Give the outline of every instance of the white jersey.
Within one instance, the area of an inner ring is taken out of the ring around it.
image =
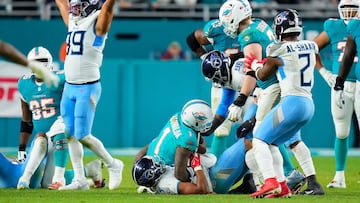
[[[226,88],[232,89],[237,91],[241,90],[242,84],[246,75],[245,70],[244,63],[245,59],[243,58],[239,58],[241,59],[236,60],[231,68],[231,72],[232,78],[231,76],[231,81],[225,83],[223,87]]]
[[[95,81],[100,79],[100,68],[102,64],[103,54],[103,50],[105,45],[105,41],[107,36],[96,36],[95,31],[95,23],[100,11],[97,11],[87,17],[77,21],[74,21],[73,17],[69,14],[69,22],[67,38],[66,40],[67,44],[67,54],[64,65],[65,75],[66,81],[70,83],[77,84],[83,84],[89,82]]]
[[[318,54],[318,47],[316,43],[312,41],[304,40],[299,41],[283,41],[279,43],[273,44],[268,50],[267,56],[272,57],[276,57],[283,61],[283,66],[278,67],[277,76],[279,83],[281,91],[281,96],[291,95],[304,96],[310,98],[312,98],[311,90],[314,84],[314,69],[316,61],[316,54]]]

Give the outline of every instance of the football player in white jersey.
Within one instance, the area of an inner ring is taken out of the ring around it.
[[[267,53],[266,62],[257,60],[255,56],[247,55],[245,62],[245,66],[255,71],[255,76],[261,80],[265,80],[275,73],[277,77],[281,91],[281,101],[264,117],[263,121],[258,128],[254,130],[253,146],[255,159],[258,167],[264,179],[264,183],[258,191],[250,195],[251,198],[263,197],[268,198],[291,196],[291,192],[286,184],[285,177],[283,172],[281,155],[278,146],[297,136],[301,136],[299,132],[302,127],[312,119],[314,112],[314,104],[312,98],[311,90],[314,82],[314,69],[318,55],[318,47],[314,42],[303,40],[298,41],[298,37],[302,31],[302,26],[301,19],[296,10],[288,9],[277,14],[274,20],[274,29],[278,42],[274,44],[267,49]],[[315,174],[307,177],[308,183],[308,189],[304,190],[305,194],[324,194],[321,186],[311,184],[318,184]]]
[[[53,86],[57,86],[59,81],[58,82],[58,77],[56,76],[50,71],[40,63],[35,61],[28,61],[25,55],[24,55],[18,50],[15,47],[8,43],[0,40],[0,55],[9,60],[20,65],[29,67],[32,71],[38,75],[38,77],[43,79],[45,83],[48,87]]]
[[[336,104],[334,90],[332,90],[331,99],[331,111],[336,135],[334,147],[336,165],[335,166],[336,172],[334,177],[331,182],[326,186],[329,188],[346,188],[345,173],[346,163],[349,146],[349,138],[350,128],[356,104],[356,78],[355,67],[358,62],[358,57],[356,56],[354,60],[350,74],[346,79],[345,86],[346,94],[344,94],[345,103],[344,108],[339,108]],[[348,35],[348,33],[344,31],[348,26],[350,19],[357,19],[359,14],[360,0],[341,0],[338,5],[338,11],[341,19],[331,18],[325,21],[324,25],[324,29],[314,40],[317,44],[320,50],[324,48],[328,45],[331,45],[332,57],[333,58],[331,72],[322,66],[318,67],[319,72],[329,85],[332,88],[335,84],[335,79],[340,67],[340,65],[343,59],[345,47],[347,46],[346,42]],[[355,113],[358,118],[359,122],[360,115]]]
[[[64,67],[66,81],[61,102],[61,115],[64,121],[67,135],[69,139],[69,151],[75,176],[71,184],[58,189],[62,190],[89,190],[89,185],[85,178],[83,167],[83,144],[87,147],[103,160],[109,172],[109,189],[114,190],[120,186],[122,179],[122,174],[124,165],[122,161],[114,158],[110,154],[99,139],[92,135],[92,128],[96,107],[101,95],[100,70],[103,58],[103,51],[113,15],[115,0],[107,0],[103,2],[100,0],[70,0],[55,0],[62,16],[64,22],[68,29],[66,41],[67,45]]]

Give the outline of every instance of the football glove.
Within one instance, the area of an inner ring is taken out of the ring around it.
[[[251,54],[246,55],[245,60],[245,68],[250,69],[254,71],[258,70],[259,68],[263,67],[264,63],[266,62],[266,58],[264,58],[264,59],[260,61],[256,59],[256,57],[253,53],[249,53]]]
[[[237,129],[237,130],[236,134],[239,139],[244,137],[254,128],[255,124],[256,121],[255,116],[254,117],[248,120],[247,120],[240,125]]]
[[[319,72],[320,74],[330,87],[334,87],[336,80],[336,75],[332,73],[328,70],[326,68],[322,67],[323,68],[320,68]]]
[[[334,87],[334,95],[336,104],[340,109],[344,109],[343,108],[345,104],[344,95],[343,97],[344,92],[343,94],[344,86],[344,80],[342,78],[338,77],[336,77],[336,81]]]
[[[191,166],[194,170],[195,171],[202,170],[200,159],[200,154],[198,153],[193,153],[192,155],[191,153],[190,160]]]
[[[238,97],[235,100],[232,105],[229,106],[228,111],[228,117],[227,117],[230,121],[234,122],[238,121],[241,117],[242,112],[242,108],[241,107],[245,105],[247,98],[248,97],[244,94],[240,93]]]
[[[241,117],[242,112],[242,108],[239,106],[235,104],[231,104],[229,108],[228,109],[228,117],[227,117],[230,121],[234,122],[238,121]]]
[[[17,162],[20,163],[24,163],[27,157],[27,155],[26,151],[18,151]]]
[[[227,119],[219,126],[218,126],[214,132],[214,135],[220,137],[228,136],[230,133],[232,124],[234,123],[228,119]]]
[[[52,87],[50,86],[58,87],[59,83],[59,79],[58,76],[45,67],[42,63],[35,61],[30,61],[28,65],[31,70],[36,74],[36,76],[44,81],[47,87]]]

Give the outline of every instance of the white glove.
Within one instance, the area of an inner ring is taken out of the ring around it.
[[[334,88],[334,99],[335,97],[336,104],[340,109],[344,109],[343,108],[345,104],[344,95],[344,82],[345,82],[342,78],[338,77],[336,77],[336,79],[335,84],[333,90]]]
[[[230,133],[232,124],[234,123],[228,119],[227,119],[219,126],[218,126],[214,132],[214,135],[220,137],[228,136]]]
[[[17,159],[18,163],[24,163],[27,157],[27,155],[26,151],[18,151],[18,154]]]
[[[231,104],[229,108],[228,109],[228,115],[227,119],[228,119],[233,122],[234,122],[238,121],[241,117],[242,112],[242,108],[234,104]]]
[[[47,87],[52,87],[50,86],[58,87],[59,83],[59,79],[58,76],[45,67],[42,63],[35,61],[30,61],[28,66],[29,66],[32,71],[36,74],[36,76],[44,81]]]
[[[334,95],[336,103],[336,104],[340,109],[344,109],[343,108],[345,104],[344,96],[343,94],[343,90],[334,90]]]
[[[320,68],[319,72],[320,74],[330,87],[334,87],[336,80],[336,75],[332,73],[328,70],[326,68],[322,67],[323,68]]]

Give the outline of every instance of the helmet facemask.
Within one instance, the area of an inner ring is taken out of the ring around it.
[[[210,107],[209,104],[202,100],[195,99],[190,101],[185,104],[182,110],[181,115],[181,119],[183,123],[183,124],[197,132],[204,133],[205,133],[211,129],[213,119],[213,115]]]
[[[344,20],[346,24],[350,19],[358,18],[359,13],[360,1],[358,0],[341,0],[338,5],[338,10],[340,18]]]
[[[43,64],[45,68],[49,69],[51,72],[53,69],[53,60],[52,56],[48,50],[46,48],[39,46],[40,47],[35,47],[28,53],[27,57],[28,61],[37,61]]]
[[[101,4],[100,4],[99,0],[71,0],[70,5],[70,12],[75,20],[78,20],[88,16],[92,13],[101,8]]]

